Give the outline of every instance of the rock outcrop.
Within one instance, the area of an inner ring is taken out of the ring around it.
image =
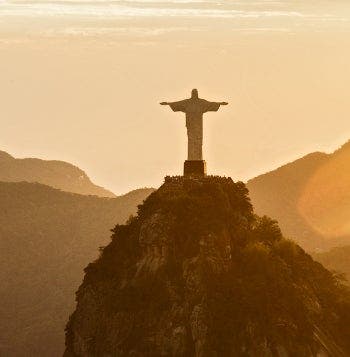
[[[77,293],[77,306],[67,325],[65,357],[98,356],[315,356],[322,352],[324,356],[345,356],[350,354],[350,295],[346,288],[327,270],[317,263],[297,245],[283,237],[275,221],[268,218],[255,216],[244,184],[233,182],[230,178],[208,177],[200,179],[168,178],[160,188],[149,196],[139,208],[137,216],[129,220],[127,224],[115,226],[111,243],[103,249],[99,258],[85,269],[85,278]]]

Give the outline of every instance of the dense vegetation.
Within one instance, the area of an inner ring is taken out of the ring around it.
[[[273,217],[278,220],[282,230],[285,235],[295,240],[307,250],[312,251],[318,248],[326,249],[337,246],[349,244],[350,240],[350,229],[348,223],[350,219],[350,211],[348,205],[350,198],[350,141],[332,154],[314,153],[251,180],[247,184],[252,202],[258,214]]]
[[[61,161],[51,160],[43,160],[35,158],[17,159],[6,153],[7,152],[0,151],[0,181],[11,182],[19,182],[23,181],[30,182],[38,182],[64,191],[88,195],[95,195],[103,197],[116,197],[113,193],[92,183],[91,181],[84,171],[69,163]]]
[[[316,262],[299,246],[283,237],[276,222],[266,217],[255,217],[244,185],[225,178],[213,177],[194,180],[176,177],[166,179],[165,184],[150,196],[139,208],[137,216],[129,220],[128,224],[115,227],[111,242],[102,252],[100,258],[87,267],[84,281],[77,294],[78,305],[68,324],[65,356],[127,355],[178,356],[314,356],[321,351],[337,356],[350,355],[350,292],[332,273]]]
[[[1,253],[0,266],[0,356],[33,356],[48,357],[61,356],[64,348],[64,325],[74,306],[74,294],[82,279],[83,268],[98,255],[98,246],[109,242],[110,230],[115,224],[124,222],[132,213],[136,212],[136,207],[152,191],[148,189],[138,190],[117,198],[102,198],[94,196],[84,196],[60,191],[40,184],[28,183],[12,183],[0,182],[0,249]]]

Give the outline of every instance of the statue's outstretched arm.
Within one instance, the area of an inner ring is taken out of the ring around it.
[[[171,102],[162,102],[159,104],[164,105],[169,105],[172,110],[176,112],[178,111],[185,112],[186,112],[187,102],[187,100],[181,100],[183,101]]]
[[[203,112],[214,111],[218,111],[221,105],[228,105],[228,102],[214,102],[204,101],[203,110],[204,108]]]

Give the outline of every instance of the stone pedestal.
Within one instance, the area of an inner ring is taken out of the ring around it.
[[[186,160],[184,164],[184,176],[188,177],[189,176],[205,176],[206,174],[206,162],[203,160]]]

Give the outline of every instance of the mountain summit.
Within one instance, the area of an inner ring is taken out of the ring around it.
[[[116,197],[113,193],[92,183],[91,181],[84,171],[73,165],[64,161],[48,160],[43,160],[35,158],[16,159],[4,151],[0,151],[0,181],[11,182],[17,182],[24,181],[41,183],[64,191],[87,195],[94,195],[104,197]]]
[[[143,205],[139,206],[138,214],[123,225],[117,225],[113,231],[111,243],[103,249],[99,258],[85,269],[85,278],[77,293],[77,306],[67,325],[65,357],[94,356],[316,356],[319,352],[326,356],[345,356],[350,354],[350,294],[327,269],[317,263],[297,245],[283,237],[275,221],[254,215],[244,183],[234,183],[230,178],[214,177],[191,178],[167,177],[164,184],[147,198]]]

